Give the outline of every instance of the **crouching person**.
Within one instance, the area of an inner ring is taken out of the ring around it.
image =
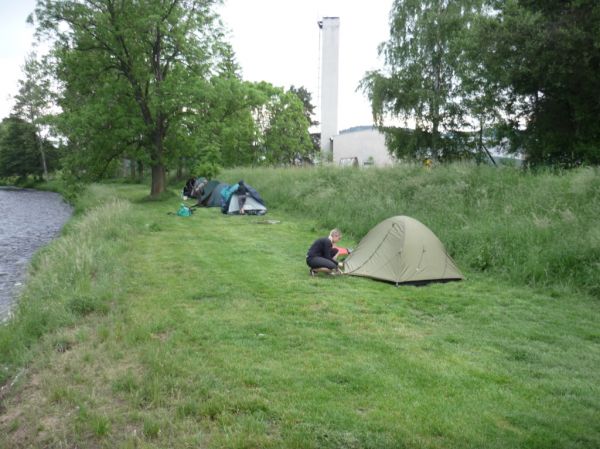
[[[328,237],[319,238],[313,242],[306,256],[306,262],[310,269],[310,273],[313,277],[317,272],[323,272],[331,274],[340,274],[338,262],[336,260],[338,249],[333,247],[334,244],[341,240],[342,234],[338,229],[334,229],[330,232]]]

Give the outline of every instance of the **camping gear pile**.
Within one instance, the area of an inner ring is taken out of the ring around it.
[[[196,198],[196,205],[193,207],[220,207],[223,214],[235,215],[239,214],[258,215],[264,215],[267,211],[264,201],[258,192],[252,186],[245,184],[242,180],[234,184],[229,184],[223,183],[217,180],[210,180],[200,177],[198,178],[191,178],[187,181],[182,193],[183,198]]]
[[[203,177],[191,177],[186,183],[182,191],[182,197],[184,200],[190,198],[196,198],[204,186],[209,181]]]

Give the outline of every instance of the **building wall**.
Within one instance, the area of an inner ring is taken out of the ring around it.
[[[324,17],[319,24],[321,28],[322,49],[321,68],[321,148],[324,153],[329,153],[331,150],[331,143],[330,139],[338,133],[338,89],[339,55],[339,31],[340,21],[338,17]]]
[[[375,128],[370,128],[344,132],[333,137],[333,162],[337,165],[344,165],[353,158],[358,158],[358,162],[360,166],[367,165],[372,160],[374,166],[387,166],[392,165],[396,162],[389,154],[386,147],[384,135]]]

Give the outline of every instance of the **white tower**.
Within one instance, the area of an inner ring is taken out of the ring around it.
[[[338,134],[338,89],[339,29],[340,21],[339,17],[324,17],[318,24],[322,34],[321,38],[322,46],[321,52],[322,56],[321,61],[321,151],[325,161],[332,152],[332,137]]]

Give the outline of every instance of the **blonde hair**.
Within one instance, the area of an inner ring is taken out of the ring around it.
[[[340,230],[336,228],[332,229],[329,234],[330,237],[337,236],[341,238],[342,234]]]

